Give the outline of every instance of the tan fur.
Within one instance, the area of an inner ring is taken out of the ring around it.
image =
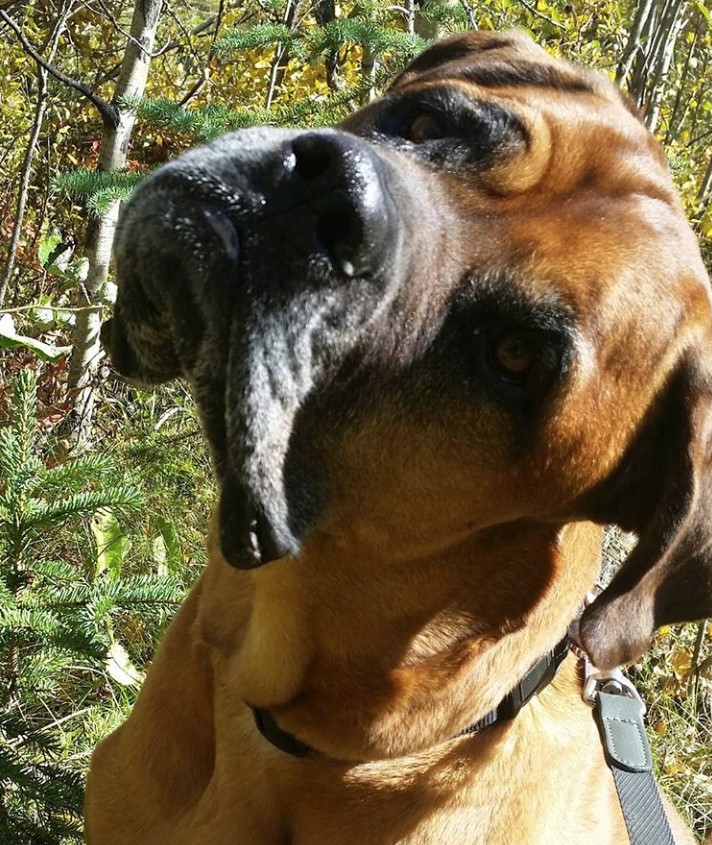
[[[367,576],[354,585],[349,561],[325,540],[317,558],[302,560],[298,579],[269,568],[243,573],[228,567],[213,545],[209,567],[179,613],[157,655],[137,705],[127,724],[101,744],[94,755],[86,817],[91,845],[234,843],[250,845],[339,843],[345,845],[472,843],[546,845],[553,840],[581,845],[625,842],[624,827],[591,712],[581,701],[576,662],[571,656],[554,684],[523,710],[514,722],[470,738],[446,739],[472,718],[493,706],[527,667],[532,652],[542,651],[573,615],[577,598],[590,586],[598,567],[599,530],[587,524],[573,524],[547,548],[551,569],[530,600],[507,621],[507,635],[482,627],[479,607],[453,598],[468,593],[459,581],[463,554],[470,565],[478,560],[477,550],[465,544],[435,580],[424,560],[421,573],[411,573],[405,606],[389,608],[378,596],[388,585]],[[271,747],[256,732],[247,703],[271,707],[281,725],[335,758],[294,759]],[[540,534],[525,527],[507,543],[521,565]],[[374,686],[368,665],[388,660],[400,652],[399,669]],[[372,722],[368,744],[357,740],[362,728],[351,721],[364,711]],[[537,841],[528,834],[530,818],[536,817],[546,833]],[[349,756],[363,759],[376,754],[393,758],[370,763],[337,762]],[[327,550],[331,575],[326,584],[318,563]],[[344,619],[360,619],[358,642],[349,626],[342,635]],[[693,842],[676,821],[680,845]],[[348,591],[333,591],[341,578],[348,580]]]

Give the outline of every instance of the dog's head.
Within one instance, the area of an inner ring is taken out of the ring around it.
[[[120,373],[153,383],[181,375],[191,380],[222,484],[219,518],[222,553],[243,569],[297,554],[317,535],[377,550],[384,561],[444,549],[495,526],[587,520],[616,523],[641,538],[614,581],[582,617],[582,637],[596,663],[606,667],[640,655],[658,625],[712,615],[710,427],[712,330],[709,283],[658,145],[614,86],[600,76],[551,58],[522,34],[471,33],[440,42],[417,58],[383,97],[332,129],[300,132],[258,128],[228,135],[180,157],[145,180],[124,212],[117,238],[118,302],[103,336]]]

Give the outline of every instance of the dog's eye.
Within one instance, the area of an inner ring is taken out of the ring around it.
[[[444,119],[438,115],[431,112],[422,112],[413,119],[408,126],[404,134],[407,139],[415,143],[424,143],[428,141],[438,140],[447,136],[447,127]]]
[[[537,362],[539,345],[536,338],[530,333],[522,331],[510,331],[494,338],[491,349],[491,363],[495,371],[502,377],[515,382],[525,381]]]
[[[517,407],[527,404],[542,396],[560,373],[563,365],[563,342],[551,333],[528,328],[495,326],[483,326],[476,330],[477,344],[476,360],[479,379],[509,405]]]

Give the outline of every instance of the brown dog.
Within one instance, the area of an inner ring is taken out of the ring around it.
[[[143,184],[124,215],[116,249],[121,293],[105,338],[118,370],[148,382],[183,375],[190,380],[211,443],[222,492],[210,545],[210,564],[171,625],[128,722],[99,746],[92,761],[85,814],[91,845],[551,845],[622,845],[628,837],[574,657],[515,718],[464,736],[461,731],[492,710],[567,630],[598,571],[601,523],[617,523],[641,538],[613,583],[581,617],[581,638],[597,665],[607,668],[638,657],[662,623],[697,619],[712,613],[710,506],[712,309],[708,281],[660,149],[616,88],[604,78],[549,57],[521,34],[472,33],[441,42],[417,58],[386,94],[335,129],[304,132],[261,129],[235,133],[177,159]],[[256,718],[289,735],[303,758],[274,746],[256,728]],[[694,841],[671,813],[678,844]]]

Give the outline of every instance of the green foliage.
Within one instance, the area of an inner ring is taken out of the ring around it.
[[[43,453],[37,418],[36,376],[27,369],[16,378],[11,418],[0,430],[0,784],[0,842],[15,845],[55,844],[80,838],[81,772],[63,759],[60,725],[76,717],[78,703],[85,711],[101,705],[104,687],[117,677],[109,664],[116,661],[115,623],[125,611],[138,612],[146,620],[174,607],[181,585],[175,576],[146,574],[122,576],[120,565],[107,566],[108,548],[99,548],[79,561],[60,560],[49,553],[57,530],[95,517],[111,527],[101,537],[123,549],[120,521],[140,509],[143,499],[131,483],[122,483],[115,464],[102,454],[89,454],[52,465]]]
[[[398,54],[399,64],[404,64],[427,46],[427,42],[417,35],[404,32],[392,27],[375,25],[372,21],[356,18],[338,18],[331,22],[319,32],[310,33],[314,44],[314,52],[320,53],[330,50],[339,50],[350,45],[361,45],[376,54],[381,55],[391,52]]]
[[[221,54],[229,55],[248,50],[262,49],[279,44],[286,48],[299,60],[306,61],[329,50],[340,50],[351,45],[360,45],[380,54],[390,51],[398,51],[404,58],[410,58],[426,47],[428,43],[418,36],[387,26],[380,26],[371,21],[357,17],[335,19],[322,28],[315,25],[292,31],[283,25],[260,24],[244,29],[234,29],[218,41],[214,48]]]
[[[97,216],[104,214],[112,202],[117,199],[125,200],[145,176],[146,172],[136,171],[129,172],[123,171],[100,171],[82,168],[57,174],[53,182],[55,189],[63,190],[69,195],[74,197],[87,198],[87,209]]]
[[[141,467],[139,482],[146,505],[133,518],[132,542],[124,552],[122,576],[144,573],[148,564],[157,570],[179,576],[189,585],[206,562],[205,539],[208,518],[216,497],[215,480],[202,432],[198,413],[185,386],[178,384],[145,390],[109,382],[102,393],[111,404],[103,420],[115,433],[113,442],[116,459],[128,466]]]
[[[226,132],[270,123],[275,124],[281,122],[278,116],[271,114],[261,107],[231,108],[217,104],[212,104],[200,110],[195,110],[184,108],[173,102],[164,98],[153,100],[144,100],[137,107],[137,114],[151,125],[168,128],[175,131],[186,132],[197,140],[208,140]]]
[[[257,24],[246,29],[235,29],[218,41],[215,46],[215,50],[219,53],[231,53],[247,50],[264,49],[281,43],[293,51],[303,59],[308,58],[308,51],[304,48],[303,39],[300,33],[293,33],[286,25],[276,24]]]
[[[712,832],[712,690],[712,623],[702,623],[672,629],[665,627],[659,633],[651,649],[638,664],[630,669],[630,675],[644,696],[648,710],[646,719],[657,770],[657,780],[696,831]]]
[[[43,361],[55,361],[69,353],[72,349],[67,346],[59,346],[41,341],[35,338],[19,333],[16,328],[12,314],[0,314],[0,349],[24,348],[31,350]]]
[[[332,94],[316,100],[305,98],[293,102],[281,103],[270,111],[260,107],[229,108],[215,103],[199,110],[185,108],[167,99],[143,100],[137,107],[137,114],[153,126],[186,133],[195,141],[208,141],[226,132],[257,126],[267,125],[291,127],[307,124],[320,125],[333,122],[343,117],[348,105],[361,96],[361,88]],[[87,194],[92,190],[87,184]]]

